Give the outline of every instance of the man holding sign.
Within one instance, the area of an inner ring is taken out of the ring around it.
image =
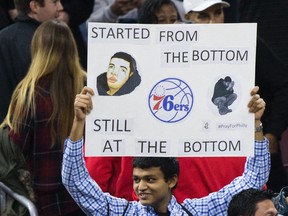
[[[252,97],[248,105],[249,111],[255,114],[255,156],[247,159],[244,172],[242,176],[235,179],[228,185],[223,188],[219,191],[200,199],[186,199],[181,206],[172,194],[174,188],[177,186],[179,174],[179,166],[178,162],[175,158],[159,157],[136,157],[133,161],[133,188],[139,199],[139,202],[135,201],[129,202],[127,200],[114,197],[107,193],[103,193],[96,182],[90,177],[85,165],[83,157],[83,134],[86,114],[89,114],[93,107],[91,98],[94,94],[94,90],[85,86],[81,93],[77,95],[74,103],[75,111],[75,116],[70,136],[66,141],[63,159],[62,174],[62,179],[63,183],[71,195],[86,214],[93,215],[160,215],[207,215],[226,215],[228,205],[233,195],[247,188],[261,188],[267,181],[270,169],[270,155],[268,149],[268,140],[264,138],[260,120],[264,112],[265,106],[265,101],[257,94],[259,87],[254,87],[251,93]]]

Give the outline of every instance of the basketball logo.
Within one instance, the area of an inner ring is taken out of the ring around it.
[[[193,104],[193,94],[191,88],[183,81],[177,78],[167,78],[162,80],[155,85],[150,92],[148,101],[150,110],[155,117],[161,121],[168,123],[173,123],[178,122],[184,119],[190,112],[192,108]]]

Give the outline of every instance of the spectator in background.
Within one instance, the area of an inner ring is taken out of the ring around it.
[[[278,146],[278,142],[281,137],[281,135],[287,127],[288,119],[288,75],[287,77],[288,68],[283,64],[275,53],[271,49],[262,38],[258,36],[257,38],[256,53],[256,83],[260,88],[260,92],[267,104],[265,112],[263,116],[263,124],[265,136],[269,139],[269,146],[271,154],[271,170],[269,180],[267,184],[269,189],[271,189],[277,192],[284,186],[288,185],[288,181],[286,175],[285,170],[282,163],[280,150],[275,150]],[[224,12],[223,7],[229,7],[228,3],[221,0],[184,0],[183,4],[185,11],[185,18],[188,19],[194,23],[224,23]],[[230,175],[241,173],[241,163],[244,163],[243,159],[234,159],[232,158],[228,161],[220,158],[210,162],[217,167],[221,167],[225,164],[228,164],[234,168]],[[204,181],[209,182],[210,178]],[[223,168],[225,170],[228,166]],[[222,170],[222,168],[215,170]]]
[[[202,23],[200,24],[209,23],[224,23],[224,9],[225,7],[229,7],[230,5],[229,3],[221,0],[206,0],[208,1],[202,0],[185,0],[183,1],[183,5],[185,12],[185,19],[194,23]]]
[[[138,23],[138,10],[142,4],[146,0],[95,0],[94,4],[93,11],[87,21],[88,22],[97,22],[118,23]],[[182,20],[184,17],[184,11],[183,6],[181,0],[172,0],[177,7]],[[82,35],[85,40],[87,37],[87,24],[82,23],[80,27]]]
[[[18,13],[15,7],[14,2],[13,0],[1,0],[0,3],[0,30],[9,25],[13,23]]]
[[[173,24],[178,21],[182,20],[179,12],[175,4],[172,0],[145,0],[143,4],[141,6],[138,11],[138,22],[144,24]]]
[[[228,209],[228,216],[277,216],[277,210],[272,200],[273,194],[273,192],[268,190],[262,190],[250,188],[242,191],[239,193],[233,196],[232,199],[229,204]]]
[[[288,186],[286,186],[282,188],[279,193],[275,193],[273,199],[274,204],[276,208],[278,211],[279,216],[281,215],[286,216],[288,215]]]
[[[12,94],[15,88],[25,75],[31,62],[31,58],[30,47],[32,38],[35,31],[41,22],[58,17],[60,12],[63,8],[60,0],[50,1],[52,0],[33,0],[29,1],[25,0],[15,0],[15,5],[19,14],[15,19],[15,23],[0,31],[0,95],[1,101],[0,118],[0,122],[2,122],[7,113],[8,108]]]
[[[138,7],[146,0],[109,0],[105,1],[101,0],[95,0],[93,11],[93,12],[88,20],[88,21],[97,22],[109,22],[113,23],[118,22],[132,22],[136,23],[137,21],[137,11]]]
[[[48,216],[63,215],[70,216],[84,215],[62,184],[61,177],[61,168],[64,140],[69,134],[73,120],[74,114],[73,103],[77,92],[81,91],[86,80],[86,73],[82,69],[80,65],[77,48],[73,35],[66,23],[56,19],[44,22],[36,30],[32,40],[32,62],[27,74],[17,86],[13,94],[7,115],[1,126],[7,125],[10,129],[10,137],[17,146],[22,150],[32,177],[33,188],[36,194],[36,205],[38,209],[39,215]]]
[[[288,18],[287,14],[288,8],[288,4],[286,1],[278,0],[271,1],[267,0],[258,1],[240,0],[239,17],[239,21],[244,23],[251,22],[257,23],[257,35],[263,38],[268,45],[286,67],[286,74],[283,72],[281,79],[287,80],[288,74]],[[276,124],[268,118],[274,114],[269,108],[271,114],[267,113],[267,117],[263,123],[267,125],[271,125],[269,131],[267,131],[269,134],[271,158],[272,162],[272,167],[269,181],[268,182],[268,186],[274,190],[279,192],[281,188],[288,185],[288,178],[283,163],[283,159],[287,162],[287,158],[282,158],[284,150],[282,149],[280,144],[281,140],[281,135],[287,136],[288,130],[283,135],[283,133],[287,127],[287,118],[281,116],[288,115],[286,107],[286,112],[280,110],[281,114],[278,118],[278,122],[283,124],[274,125]],[[280,81],[273,76],[277,76],[277,70],[273,70],[270,74],[271,82],[275,82],[275,84]],[[287,143],[283,143],[283,147],[287,149]],[[273,91],[272,88],[268,94],[273,95]],[[276,107],[274,112],[279,112]],[[287,100],[285,97],[283,101]],[[274,131],[270,131],[274,128]],[[282,82],[278,83],[281,85]]]
[[[63,6],[63,10],[60,12],[59,19],[67,23],[72,31],[73,34],[76,41],[80,59],[80,62],[82,66],[86,71],[87,67],[87,46],[86,41],[81,32],[79,28],[81,24],[87,20],[92,12],[94,3],[94,0],[61,0],[61,2]]]
[[[95,0],[93,11],[93,12],[87,21],[92,22],[109,22],[113,23],[117,22],[130,23],[138,23],[138,10],[141,5],[146,0],[105,0],[107,1],[99,0]],[[182,7],[182,2],[175,0],[173,0],[177,7],[180,13],[180,15],[184,15],[183,6]]]

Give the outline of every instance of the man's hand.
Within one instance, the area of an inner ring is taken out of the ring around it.
[[[138,1],[134,0],[115,0],[113,4],[111,5],[111,9],[114,14],[118,16],[124,15],[130,11],[138,6]]]
[[[249,103],[248,104],[249,111],[250,113],[254,113],[255,119],[255,128],[259,127],[261,124],[261,118],[264,112],[266,104],[265,102],[260,96],[260,95],[256,93],[259,91],[259,87],[257,86],[252,89],[251,94],[252,97]],[[260,130],[255,131],[255,140],[264,140],[263,132],[262,130]]]
[[[254,113],[255,115],[255,121],[259,120],[260,121],[265,109],[266,104],[265,102],[260,96],[260,95],[256,93],[259,91],[259,87],[257,86],[252,89],[251,94],[252,97],[249,103],[248,104],[249,112]]]
[[[231,81],[228,86],[227,89],[227,91],[232,91],[234,86],[234,81]]]
[[[93,106],[91,96],[95,95],[94,94],[94,92],[91,88],[87,87],[84,87],[81,92],[81,93],[76,95],[75,101],[74,104],[75,113],[75,117],[74,119],[78,121],[82,121],[85,120],[86,115],[90,113],[93,108]]]

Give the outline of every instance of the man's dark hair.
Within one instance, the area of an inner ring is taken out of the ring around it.
[[[177,19],[180,20],[181,20],[181,18],[177,8],[175,4],[172,0],[145,0],[141,6],[138,11],[138,22],[142,24],[157,24],[158,22],[157,15],[156,17],[156,12],[160,12],[159,11],[163,5],[171,5],[176,9],[177,13]]]
[[[114,54],[111,58],[111,59],[114,58],[118,58],[123,59],[129,62],[130,64],[130,71],[134,73],[138,73],[136,62],[136,61],[130,54],[123,52],[118,52]]]
[[[224,79],[225,82],[231,82],[232,80],[230,76],[226,76]]]
[[[33,0],[14,0],[15,6],[18,12],[26,15],[31,11],[30,6],[30,2]],[[42,7],[46,6],[45,5],[45,0],[34,0]]]
[[[177,159],[173,157],[135,157],[133,160],[133,168],[138,168],[145,169],[153,167],[160,167],[160,169],[163,173],[164,174],[164,178],[166,182],[171,179],[175,176],[179,176],[180,169],[179,168],[179,163]],[[178,185],[176,184],[174,188]]]
[[[229,204],[228,209],[228,216],[254,216],[257,209],[257,204],[262,201],[269,200],[273,201],[272,200],[272,198],[274,194],[271,190],[262,190],[250,188],[242,191],[239,193],[233,196],[232,199]]]

